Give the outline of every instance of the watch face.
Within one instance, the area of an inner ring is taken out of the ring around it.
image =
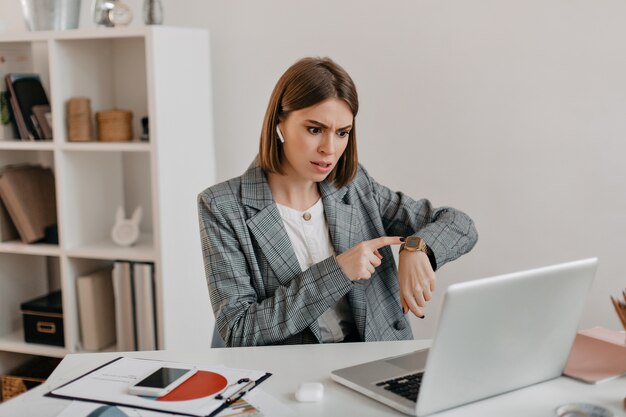
[[[408,247],[413,249],[417,249],[419,246],[421,242],[421,238],[420,238],[416,236],[409,236],[408,238],[407,236],[405,243],[405,247]]]
[[[129,24],[132,20],[133,16],[131,9],[126,5],[122,3],[116,2],[113,8],[109,12],[109,20],[116,26],[125,26]]]

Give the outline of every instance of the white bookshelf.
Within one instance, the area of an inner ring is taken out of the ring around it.
[[[115,260],[148,261],[155,263],[159,349],[210,346],[212,318],[202,262],[195,195],[215,181],[208,32],[200,29],[161,27],[105,28],[51,32],[30,32],[0,35],[0,45],[28,47],[33,51],[32,70],[40,75],[52,105],[54,141],[19,141],[6,137],[0,141],[0,166],[28,162],[51,167],[55,172],[59,238],[59,245],[0,242],[0,351],[60,357],[67,353],[80,351],[79,321],[75,287],[76,277]],[[133,111],[134,141],[119,143],[93,142],[67,142],[66,101],[73,96],[89,96],[93,112],[115,108]],[[62,288],[65,334],[65,348],[24,343],[19,304],[58,288]],[[123,205],[128,217],[139,204],[143,207],[140,241],[129,249],[115,245],[110,234],[118,205]],[[141,116],[149,116],[150,142],[140,142]]]

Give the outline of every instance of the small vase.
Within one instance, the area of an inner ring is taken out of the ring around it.
[[[143,7],[143,11],[144,23],[148,25],[159,25],[163,23],[163,9],[162,4],[160,0],[144,0]]]

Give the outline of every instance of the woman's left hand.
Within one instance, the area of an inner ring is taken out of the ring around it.
[[[421,251],[415,252],[410,252],[404,250],[399,253],[398,274],[401,304],[405,315],[409,310],[416,316],[422,318],[425,316],[423,310],[427,302],[431,300],[433,291],[435,290],[436,278],[427,254]]]

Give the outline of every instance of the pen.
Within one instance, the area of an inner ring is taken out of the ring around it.
[[[240,399],[242,397],[255,386],[255,382],[256,381],[252,380],[235,392],[230,396],[225,399],[224,403],[229,405]]]
[[[624,328],[626,329],[626,311],[622,311],[623,308],[620,301],[611,296],[611,300],[615,308],[617,314]]]

